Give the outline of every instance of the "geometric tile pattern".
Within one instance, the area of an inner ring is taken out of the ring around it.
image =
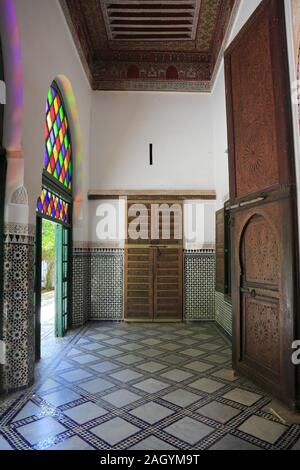
[[[91,298],[90,319],[121,320],[123,317],[123,266],[124,254],[123,250],[113,249],[100,249],[96,248],[90,250],[91,264],[90,276]]]
[[[224,299],[224,294],[217,292],[215,292],[215,309],[216,321],[225,331],[231,338],[232,334],[232,307],[230,303],[226,302],[225,297]]]
[[[89,281],[90,277],[90,254],[88,248],[79,248],[75,247],[73,251],[72,268],[73,272],[72,301],[72,327],[75,328],[84,325],[88,321],[90,308],[90,285]]]
[[[4,291],[3,300],[4,306],[3,329],[1,335],[6,346],[6,362],[1,379],[1,384],[0,388],[7,392],[21,389],[33,383],[34,367],[34,326],[33,298],[34,292],[34,275],[33,271],[34,261],[34,239],[32,226],[25,226],[18,224],[14,227],[7,227],[4,239]]]
[[[73,310],[72,319],[74,327],[84,325],[88,319],[93,320],[123,320],[124,252],[120,249],[88,248],[77,248],[73,250]],[[184,274],[185,316],[186,320],[215,320],[215,257],[214,253],[194,252],[184,252]]]
[[[38,383],[30,390],[21,394],[15,399],[0,405],[0,449],[45,449],[152,450],[260,449],[273,450],[298,448],[300,440],[300,425],[284,425],[266,410],[271,398],[245,379],[234,377],[231,368],[231,355],[229,339],[221,334],[216,326],[208,322],[181,324],[132,324],[109,322],[101,323],[93,322],[67,336],[68,342],[44,371]]]
[[[188,320],[215,320],[215,254],[213,253],[204,254],[200,251],[184,252],[184,285],[185,307],[185,318]]]

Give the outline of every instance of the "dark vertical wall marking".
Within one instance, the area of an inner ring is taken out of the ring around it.
[[[153,143],[149,144],[149,161],[151,167],[153,164],[153,144],[151,144]]]

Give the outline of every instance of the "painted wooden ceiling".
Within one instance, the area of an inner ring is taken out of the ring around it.
[[[66,18],[93,89],[98,90],[151,90],[174,91],[210,91],[215,72],[220,59],[225,39],[236,12],[239,0],[60,0]]]

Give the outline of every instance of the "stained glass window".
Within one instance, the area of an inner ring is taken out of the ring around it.
[[[48,190],[44,188],[37,202],[37,208],[38,212],[49,217],[67,224],[71,223],[70,222],[70,215],[69,204],[59,197],[52,193]]]
[[[71,143],[68,120],[64,108],[60,93],[55,83],[53,83],[50,88],[48,94],[46,106],[45,137],[45,142],[44,165],[45,169],[49,173],[65,187],[70,190],[72,189],[72,172],[71,149]]]

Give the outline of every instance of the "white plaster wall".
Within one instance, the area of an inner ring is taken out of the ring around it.
[[[228,153],[227,128],[226,105],[225,88],[224,63],[222,62],[218,76],[211,98],[213,122],[213,134],[214,156],[214,164],[215,186],[217,197],[216,206],[216,210],[220,209],[224,204],[224,203],[229,197],[229,184],[228,161]]]
[[[224,60],[222,60],[216,79],[211,96],[212,116],[213,127],[214,159],[215,188],[217,193],[217,202],[216,206],[217,210],[221,208],[229,197],[228,156],[226,152],[228,150],[227,131],[226,103],[225,90]],[[261,2],[261,0],[242,0],[227,44],[228,47],[232,41],[257,7]]]
[[[214,189],[213,162],[212,129],[210,98],[209,94],[201,94],[138,92],[97,92],[93,93],[91,136],[90,182],[90,189]],[[153,143],[154,165],[149,167],[149,143]]]
[[[299,192],[300,184],[300,138],[299,119],[298,96],[300,87],[300,83],[297,82],[297,72],[295,59],[299,45],[294,43],[294,38],[298,37],[294,34],[293,25],[293,20],[291,0],[285,0],[286,22],[287,33],[288,51],[290,78],[291,90],[293,123],[295,156],[296,178],[298,190],[297,192],[298,202],[298,225],[300,218],[300,190]],[[300,238],[299,243],[300,245]]]
[[[116,247],[123,248],[125,243],[125,231],[126,223],[125,219],[126,207],[125,199],[118,200],[113,200],[89,201],[89,241],[104,247]]]
[[[83,219],[83,214],[88,214],[80,200],[85,201],[88,187],[88,171],[91,101],[91,90],[60,6],[58,0],[15,0],[21,47],[21,53],[23,85],[21,149],[24,160],[24,178],[23,183],[28,191],[29,199],[29,223],[35,223],[35,205],[41,189],[41,177],[43,165],[45,105],[48,89],[53,80],[59,76],[64,76],[70,80],[79,112],[80,135],[82,139],[77,139],[77,130],[72,120],[73,109],[68,109],[68,115],[71,122],[71,127],[74,155],[75,159],[79,157],[80,161],[75,162],[74,188],[76,202],[75,239],[85,239],[87,235],[87,225]],[[11,126],[12,113],[6,112],[6,130]],[[1,0],[0,7],[5,8],[6,0]],[[66,105],[68,108],[68,97],[64,95]]]

